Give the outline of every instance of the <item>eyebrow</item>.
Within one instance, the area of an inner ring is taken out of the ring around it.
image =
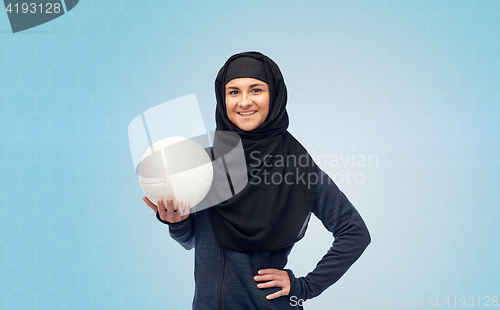
[[[264,84],[256,83],[257,84],[253,84],[248,87],[251,88],[258,86],[265,86]],[[238,87],[234,86],[230,86],[226,88],[226,90],[231,89],[239,89]]]

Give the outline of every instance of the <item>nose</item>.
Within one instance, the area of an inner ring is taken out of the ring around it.
[[[252,100],[250,96],[250,94],[243,92],[241,99],[239,102],[239,106],[242,108],[244,108],[248,107],[252,105]]]

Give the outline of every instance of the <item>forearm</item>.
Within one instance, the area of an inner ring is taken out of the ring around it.
[[[331,247],[318,263],[315,269],[304,277],[295,278],[295,276],[291,276],[292,288],[292,296],[306,300],[317,296],[330,286],[340,279],[349,268],[360,256],[371,241],[370,235],[366,226],[362,218],[356,209],[350,202],[346,196],[336,185],[331,178],[318,167],[318,171],[321,177],[314,203],[313,212],[322,222],[325,228],[330,232],[335,239]]]
[[[292,289],[290,295],[305,300],[313,298],[317,296],[340,279],[344,274],[361,255],[371,240],[368,230],[365,225],[358,212],[354,211],[352,215],[352,219],[344,231],[338,235],[330,248],[317,265],[315,269],[304,277],[292,278]]]

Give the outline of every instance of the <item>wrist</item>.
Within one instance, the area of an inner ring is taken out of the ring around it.
[[[168,225],[172,223],[165,221],[160,218],[158,210],[157,209],[156,215],[157,219],[164,224],[167,224]]]
[[[293,296],[296,296],[295,291],[296,284],[295,282],[296,279],[293,273],[290,269],[284,269],[287,273],[289,278],[290,284],[290,290],[288,295],[285,295],[289,297]]]

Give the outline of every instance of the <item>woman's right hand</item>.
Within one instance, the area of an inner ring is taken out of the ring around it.
[[[184,208],[181,206],[183,205],[182,200],[179,199],[177,203],[177,209],[178,210],[174,211],[173,199],[169,197],[167,200],[167,207],[165,210],[163,199],[160,198],[158,201],[158,207],[150,201],[147,197],[143,197],[143,201],[156,213],[158,212],[161,219],[164,221],[171,223],[175,223],[180,222],[184,220],[189,217],[190,211],[190,207],[189,203],[186,203]]]

